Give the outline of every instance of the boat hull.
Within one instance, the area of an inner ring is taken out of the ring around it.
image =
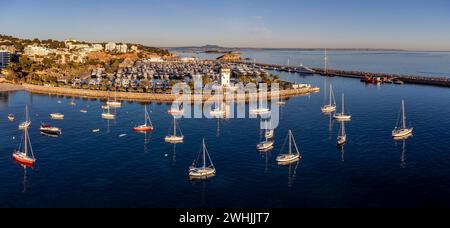
[[[257,146],[257,150],[259,151],[263,151],[268,150],[273,148],[274,142],[266,142],[264,143],[258,144]]]
[[[395,138],[403,138],[409,136],[411,136],[413,133],[413,129],[411,128],[412,129],[408,129],[394,130],[392,133],[392,137]]]
[[[31,124],[31,122],[25,122],[21,124],[17,127],[19,128],[17,129],[22,130],[29,128]]]
[[[13,160],[21,165],[23,165],[29,167],[33,167],[35,164],[36,160],[32,158],[27,157],[25,154],[17,152],[15,152],[12,157],[13,157]]]
[[[346,137],[338,137],[337,144],[338,146],[342,146],[346,144],[347,140]]]
[[[299,156],[301,155],[291,155],[287,154],[285,155],[279,155],[276,160],[279,163],[290,163],[294,162],[299,161],[301,157]]]
[[[112,108],[121,108],[122,104],[118,102],[107,102],[107,106],[108,106]]]
[[[172,136],[168,136],[166,137],[165,138],[165,142],[174,144],[183,143],[184,141],[184,137],[176,137]]]
[[[336,111],[336,106],[330,106],[329,105],[322,107],[321,110],[323,113],[331,113]]]
[[[338,115],[334,115],[333,117],[335,120],[344,121],[348,121],[352,119],[352,116],[339,114]]]
[[[192,179],[205,179],[213,177],[216,175],[216,170],[213,168],[191,168],[189,172],[189,177]]]
[[[150,126],[143,125],[141,126],[140,126],[133,128],[133,131],[138,132],[149,132],[154,130],[154,128]]]
[[[169,115],[176,116],[180,116],[184,114],[184,110],[169,110],[168,113]]]
[[[115,115],[109,114],[102,114],[102,118],[105,119],[110,120],[114,120],[115,119]]]

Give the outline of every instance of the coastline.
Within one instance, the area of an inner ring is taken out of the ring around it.
[[[21,85],[19,85],[11,83],[4,82],[0,82],[0,92],[11,92],[25,90],[25,89],[26,88]]]
[[[76,89],[56,87],[50,87],[27,84],[22,84],[21,89],[32,93],[50,95],[59,95],[75,97],[79,97],[103,99],[115,98],[119,100],[127,101],[148,102],[158,102],[171,103],[180,98],[184,95],[166,94],[144,93],[118,92],[102,91],[92,90]],[[279,98],[287,98],[311,94],[320,92],[320,88],[313,87],[311,88],[306,88],[282,90],[279,91]],[[250,99],[250,95],[246,94],[245,96],[241,95],[233,94],[233,100],[240,102],[248,102]],[[271,99],[272,92],[268,92],[264,93],[260,93],[256,96],[265,97],[269,100]],[[202,102],[206,102],[212,98],[212,95],[202,95]],[[191,97],[182,101],[192,102],[196,101],[195,96]],[[224,99],[228,99],[225,96]]]

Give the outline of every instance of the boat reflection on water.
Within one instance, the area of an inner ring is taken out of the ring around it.
[[[402,142],[402,151],[400,159],[401,163],[400,162],[400,167],[404,169],[407,167],[406,156],[406,144],[407,140],[411,138],[412,136],[413,135],[409,135],[401,138],[399,137],[393,139],[397,142],[395,143]]]
[[[296,179],[298,167],[299,167],[300,161],[295,162],[297,163],[293,163],[289,165],[289,170],[288,183],[288,187],[291,188],[292,188],[294,183]]]
[[[341,162],[345,162],[345,145],[343,145],[340,147],[341,153],[341,158],[340,156]]]
[[[22,193],[26,193],[27,191],[27,168],[26,166],[22,166],[24,170],[23,183],[23,189]]]

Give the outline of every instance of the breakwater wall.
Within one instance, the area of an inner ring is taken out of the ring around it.
[[[119,100],[137,101],[146,102],[154,102],[171,103],[178,99],[183,101],[194,102],[197,97],[195,96],[184,96],[180,94],[167,94],[145,93],[116,92],[92,90],[76,89],[57,87],[50,87],[26,84],[22,86],[28,91],[33,93],[51,95],[60,95],[76,97],[82,97],[104,99],[111,99],[115,98]],[[305,88],[281,90],[278,93],[280,98],[287,98],[297,96],[308,95],[308,94],[320,92],[320,88],[312,87],[310,88]],[[272,96],[272,92],[262,92],[257,94],[248,94],[250,93],[243,94],[229,93],[234,97],[230,98],[224,96],[224,100],[234,100],[240,102],[248,102],[252,96],[258,96],[270,100]],[[213,95],[209,94],[204,94],[200,99],[205,102],[213,98]]]

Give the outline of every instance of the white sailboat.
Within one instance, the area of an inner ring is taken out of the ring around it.
[[[288,138],[289,142],[289,150],[287,154],[281,154],[277,156],[276,160],[279,164],[283,165],[286,164],[290,164],[294,162],[299,161],[301,158],[300,152],[295,141],[295,139],[291,130],[289,130]],[[294,145],[295,150],[294,152],[293,147]]]
[[[115,119],[115,115],[110,112],[110,107],[108,106],[107,112],[103,112],[102,114],[102,118],[107,120],[111,120]]]
[[[273,148],[275,142],[269,138],[268,139],[266,134],[265,136],[265,140],[258,144],[257,147],[256,147],[258,151],[263,152],[269,151],[269,150],[273,149]]]
[[[331,113],[336,111],[336,103],[332,85],[330,82],[330,91],[329,100],[329,104],[326,105],[321,108],[322,112],[325,113]]]
[[[76,106],[76,102],[75,104],[74,99],[73,97],[71,101],[69,104],[69,106]]]
[[[26,167],[32,167],[35,165],[36,159],[34,155],[28,131],[28,127],[23,130],[23,141],[21,145],[25,146],[24,147],[22,152],[20,147],[19,145],[19,149],[14,151],[12,156],[15,161],[21,165],[25,166]]]
[[[166,136],[165,138],[165,142],[174,144],[179,143],[183,143],[184,141],[184,137],[182,133],[179,135],[181,136],[177,136],[177,125],[176,118],[174,118],[173,123],[173,135]],[[181,132],[181,130],[179,131]]]
[[[224,106],[221,101],[220,104],[221,105],[216,105],[216,106],[210,113],[211,116],[213,117],[220,118],[225,116],[226,112],[223,107]]]
[[[114,101],[109,101],[105,104],[108,104],[106,105],[112,108],[121,108],[122,105],[120,101],[119,103],[117,100],[117,95],[115,91],[114,95],[115,93],[115,97]]]
[[[347,137],[345,127],[345,123],[344,120],[341,124],[341,127],[339,135],[337,139],[337,144],[338,146],[342,146],[346,144],[347,140]]]
[[[26,105],[25,110],[25,122],[23,122],[18,126],[19,130],[24,130],[25,128],[29,128],[31,124],[30,117],[29,119],[28,105]]]
[[[266,108],[258,108],[250,110],[250,114],[253,115],[261,115],[268,114],[270,113],[270,109]]]
[[[209,153],[206,147],[205,140],[206,139],[203,139],[201,153],[202,159],[202,163],[200,167],[199,164],[199,160],[200,154],[189,169],[189,174],[190,178],[195,179],[204,179],[209,178],[215,176],[216,172],[216,170],[213,163]],[[207,159],[209,163],[209,165],[207,165],[207,164]]]
[[[51,119],[56,120],[63,120],[65,116],[63,114],[59,113],[54,113],[50,114]]]
[[[337,113],[334,115],[334,119],[342,121],[347,121],[351,120],[352,116],[350,115],[346,115],[345,112],[345,96],[343,93],[342,98],[342,113]]]
[[[404,138],[412,135],[413,133],[413,128],[407,128],[406,124],[406,120],[405,103],[403,99],[402,102],[402,126],[399,126],[399,123],[392,132],[392,137],[395,138]]]

